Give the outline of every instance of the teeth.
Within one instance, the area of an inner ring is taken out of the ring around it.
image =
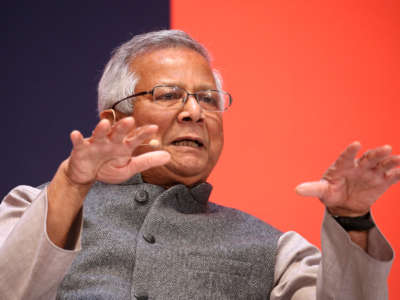
[[[189,140],[185,140],[181,141],[178,141],[173,143],[174,145],[181,146],[197,147],[201,147],[200,146],[197,142]]]

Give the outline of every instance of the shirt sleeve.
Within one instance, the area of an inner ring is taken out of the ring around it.
[[[3,200],[0,207],[0,295],[6,299],[55,299],[57,288],[75,257],[80,249],[80,230],[73,250],[65,250],[52,243],[47,234],[46,225],[47,210],[48,204],[46,187],[42,190],[27,186],[18,186],[9,193]],[[80,215],[79,225],[82,229],[82,220]]]
[[[331,300],[335,299],[348,300],[360,299],[367,300],[379,300],[388,299],[387,284],[387,279],[394,256],[392,248],[377,228],[371,229],[368,234],[368,253],[352,242],[348,234],[327,212],[324,218],[321,235],[322,255],[316,247],[312,245],[297,233],[291,231],[283,234],[278,241],[278,253],[276,259],[274,288],[271,293],[270,300],[282,299],[289,300],[308,300],[312,299],[325,300]]]

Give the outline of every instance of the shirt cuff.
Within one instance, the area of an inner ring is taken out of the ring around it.
[[[324,299],[387,299],[387,279],[393,260],[394,254],[392,248],[380,232],[378,228],[371,229],[368,233],[368,244],[370,249],[368,253],[352,241],[349,235],[333,218],[328,212],[325,212],[321,235],[322,259],[321,266],[319,272],[317,287],[317,293],[322,295]]]
[[[82,208],[75,220],[69,233],[70,235],[68,239],[73,242],[71,249],[65,249],[58,246],[52,242],[48,235],[47,230],[47,223],[48,207],[47,186],[43,189],[44,196],[43,194],[44,208],[44,221],[43,228],[45,236],[50,246],[54,248],[59,251],[74,252],[79,252],[81,249],[81,237],[83,224]]]

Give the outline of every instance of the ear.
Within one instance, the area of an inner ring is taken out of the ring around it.
[[[99,114],[100,119],[107,119],[109,120],[111,124],[113,124],[119,120],[123,118],[129,116],[113,109],[108,109],[103,111]]]
[[[109,109],[102,111],[99,115],[100,119],[108,119],[112,125],[113,124],[117,121],[116,113],[114,109]]]

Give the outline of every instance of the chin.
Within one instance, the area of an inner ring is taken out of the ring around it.
[[[173,164],[167,165],[167,168],[174,173],[180,176],[185,177],[205,177],[204,173],[207,173],[203,164],[203,166],[197,163],[186,163],[184,164]]]
[[[169,187],[179,183],[188,186],[192,186],[201,182],[205,182],[213,168],[214,164],[208,161],[208,156],[180,155],[172,155],[170,161],[165,165],[149,169],[141,173],[146,182],[161,185],[167,187]]]

